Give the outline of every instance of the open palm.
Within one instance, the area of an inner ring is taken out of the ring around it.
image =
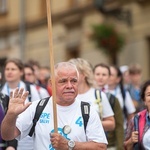
[[[30,92],[26,91],[24,93],[24,89],[22,87],[21,89],[17,88],[16,90],[15,88],[15,91],[10,93],[10,98],[9,105],[8,109],[9,113],[13,113],[17,115],[18,115],[28,108],[30,106],[31,102],[25,103],[25,101],[28,96],[28,93]]]

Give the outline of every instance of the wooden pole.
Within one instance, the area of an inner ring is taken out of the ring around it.
[[[52,28],[51,13],[50,4],[50,0],[46,0],[47,8],[47,13],[48,29],[49,42],[50,50],[50,63],[51,75],[52,89],[53,105],[53,110],[54,126],[54,131],[57,133],[58,132],[57,127],[57,115],[56,100],[56,94],[55,79],[54,64],[54,60],[53,47],[53,43]]]

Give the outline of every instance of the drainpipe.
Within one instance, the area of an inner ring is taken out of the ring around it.
[[[19,27],[20,41],[20,58],[23,62],[24,60],[25,54],[24,56],[25,52],[25,42],[26,44],[25,39],[25,27],[26,29],[25,24],[25,2],[27,1],[23,0],[20,0],[20,23]]]

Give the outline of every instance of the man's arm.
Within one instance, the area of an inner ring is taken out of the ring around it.
[[[76,142],[75,140],[75,148],[74,146],[73,150],[106,150],[107,146],[107,145],[103,143],[93,142],[95,141],[83,142]],[[51,140],[50,138],[53,148],[54,148],[58,150],[68,150],[69,146],[68,148],[68,140],[63,137],[58,133],[54,133],[52,134],[51,135]]]
[[[1,135],[4,140],[9,141],[7,140],[12,140],[20,134],[20,131],[17,129],[16,124],[16,120],[19,114],[26,110],[30,105],[32,103],[26,103],[25,105],[25,101],[28,95],[28,92],[24,92],[24,90],[22,87],[19,91],[18,87],[14,92],[13,94],[11,91],[10,96],[10,98],[8,110],[2,122],[1,127]]]
[[[20,132],[16,127],[16,122],[17,116],[14,115],[8,112],[7,113],[4,118],[1,125],[1,135],[4,140],[12,140],[20,134]]]
[[[75,142],[76,144],[74,148],[74,150],[106,150],[107,149],[107,145],[102,143],[99,143],[91,141],[89,142]]]

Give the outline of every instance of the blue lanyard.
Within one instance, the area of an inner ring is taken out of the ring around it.
[[[116,98],[117,92],[117,86],[114,91],[114,95]]]
[[[9,97],[10,95],[10,89],[8,85],[8,82],[7,85],[7,91]],[[20,82],[19,82],[17,87],[20,88]]]

